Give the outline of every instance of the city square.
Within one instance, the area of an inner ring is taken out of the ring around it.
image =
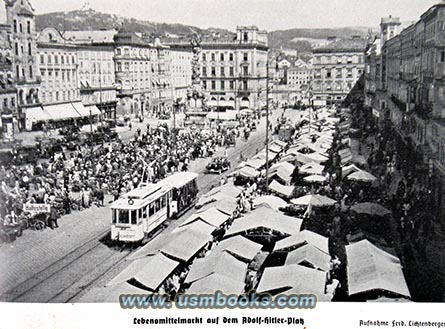
[[[289,49],[271,42],[272,34],[254,25],[232,26],[233,31],[219,29],[189,30],[187,34],[151,33],[123,18],[103,27],[73,28],[64,15],[63,30],[55,17],[51,27],[28,0],[3,0],[0,13],[0,107],[1,113],[0,185],[0,301],[30,303],[118,303],[123,294],[165,295],[173,302],[178,294],[210,294],[218,291],[239,296],[255,293],[271,295],[312,294],[318,302],[443,302],[445,294],[445,127],[444,69],[445,55],[445,2],[439,2],[417,14],[417,21],[406,23],[403,18],[387,15],[374,24],[379,28],[337,36],[293,38],[310,48]],[[74,15],[99,15],[86,5]]]

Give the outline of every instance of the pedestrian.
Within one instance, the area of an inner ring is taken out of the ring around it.
[[[50,213],[49,222],[51,229],[57,228],[59,227],[58,223],[58,219],[59,215],[57,208],[56,209],[55,204],[52,204],[50,208]]]

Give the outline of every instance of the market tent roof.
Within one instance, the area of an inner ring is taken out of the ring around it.
[[[79,302],[86,303],[100,302],[103,303],[115,303],[119,302],[120,295],[125,294],[135,294],[139,295],[148,293],[147,291],[136,287],[128,283],[124,282],[124,283],[117,284],[112,286],[107,286],[94,288],[88,291],[85,295],[80,298]]]
[[[307,230],[303,230],[295,235],[290,236],[283,239],[275,243],[274,251],[278,251],[285,250],[290,248],[302,246],[308,244],[316,247],[325,253],[329,254],[329,239],[319,234],[312,231]]]
[[[345,177],[351,173],[356,172],[362,170],[356,166],[357,165],[351,164],[343,167],[342,168],[342,176]]]
[[[271,151],[275,153],[279,153],[283,150],[282,149],[279,145],[274,144],[270,144],[269,147],[269,151]]]
[[[307,294],[315,294],[316,296],[320,296],[324,295],[327,276],[325,272],[312,269],[299,265],[284,265],[286,266],[271,267],[265,268],[257,289],[256,289],[258,293],[264,293],[285,288],[291,288],[300,293]]]
[[[47,121],[52,120],[52,117],[46,112],[45,112],[41,106],[35,106],[37,107],[33,107],[25,108],[26,118],[31,120],[32,122]]]
[[[229,215],[223,213],[216,208],[212,207],[200,213],[196,213],[190,216],[181,226],[185,226],[195,221],[200,220],[204,221],[206,223],[215,227],[219,227],[223,224],[228,220],[230,216],[227,216]]]
[[[234,236],[221,241],[215,248],[213,252],[226,251],[234,255],[246,260],[250,261],[254,259],[254,258],[262,248],[262,245],[254,242],[240,235]]]
[[[226,233],[226,236],[234,235],[246,231],[262,227],[266,228],[289,235],[295,234],[299,232],[303,221],[298,218],[287,216],[266,206],[260,206],[249,213],[242,218],[235,221]]]
[[[48,105],[44,105],[43,107],[45,112],[54,120],[62,120],[76,118],[80,118],[81,116],[75,109],[72,104],[73,103],[66,103],[64,104]]]
[[[285,207],[287,206],[287,202],[280,198],[276,196],[270,195],[264,195],[258,197],[254,199],[254,206],[258,206],[262,204],[266,204],[272,208],[273,209],[277,211],[279,210],[279,208]]]
[[[229,253],[224,251],[220,252],[215,250],[211,252],[212,253],[204,258],[198,259],[194,261],[186,278],[184,283],[191,283],[202,279],[212,274],[216,274],[230,278],[236,281],[244,281],[247,269],[247,264],[237,259]]]
[[[290,177],[293,172],[295,168],[295,166],[290,163],[286,162],[280,162],[270,167],[269,172],[269,174],[274,174],[272,173],[278,172],[285,177]]]
[[[291,203],[295,205],[306,206],[304,205],[321,206],[330,206],[334,205],[337,201],[325,196],[317,194],[310,194],[305,196],[291,200]]]
[[[224,276],[219,274],[212,274],[204,278],[193,283],[190,288],[185,292],[188,294],[213,294],[217,291],[220,291],[227,295],[232,294],[239,295],[243,292],[245,284],[243,280],[235,280],[229,277]]]
[[[254,169],[259,169],[265,165],[266,163],[266,162],[265,158],[252,158],[245,162],[245,166],[242,167],[248,166]]]
[[[106,285],[109,286],[120,284],[129,280],[134,279],[152,291],[156,291],[162,283],[173,271],[179,264],[179,263],[159,253],[153,256],[135,260],[123,271]]]
[[[186,262],[188,261],[198,252],[211,240],[212,236],[209,234],[205,234],[193,229],[193,226],[197,223],[193,223],[187,228],[181,231],[171,234],[170,238],[170,242],[161,248],[161,252],[174,258]]]
[[[198,207],[202,206],[209,203],[222,200],[226,198],[235,198],[239,196],[242,190],[230,183],[228,184],[224,184],[223,186],[219,186],[214,188],[205,194],[201,196],[196,205]]]
[[[237,199],[232,197],[224,196],[225,197],[215,202],[209,203],[196,211],[197,214],[205,211],[213,207],[225,214],[231,216],[235,210],[236,210],[238,205],[237,203]]]
[[[383,216],[390,215],[391,211],[380,205],[380,204],[368,202],[363,202],[365,203],[358,203],[352,206],[351,209],[352,210],[360,214],[366,214],[376,216]]]
[[[282,148],[286,147],[287,143],[283,141],[277,139],[271,142],[273,143],[270,144],[275,144],[281,147]]]
[[[246,178],[254,178],[258,177],[261,173],[253,168],[249,166],[244,166],[237,171],[237,174]]]
[[[346,177],[348,180],[359,181],[368,182],[372,182],[376,180],[377,178],[371,174],[365,171],[361,170],[352,173]]]
[[[299,168],[299,173],[305,174],[316,175],[321,175],[324,169],[324,166],[323,166],[318,163],[314,162],[311,162],[304,165]]]
[[[403,296],[410,297],[410,293],[407,286],[399,258],[388,253],[378,248],[366,239],[346,246],[347,265],[348,295],[352,295],[373,290],[383,290]]]
[[[76,102],[72,103],[72,105],[82,118],[83,117],[89,117],[90,115],[91,114],[93,116],[101,115],[101,111],[94,105],[86,107],[80,102]],[[91,113],[90,112],[91,109]]]
[[[331,259],[330,255],[313,246],[309,244],[303,246],[288,253],[285,264],[287,265],[298,264],[303,265],[308,264],[310,267],[327,272],[331,271],[330,270],[330,263]]]
[[[317,182],[321,183],[322,182],[326,182],[326,180],[327,180],[325,176],[317,175],[309,175],[311,176],[304,177],[303,180],[307,182]]]
[[[281,184],[275,180],[274,179],[270,185],[269,184],[269,189],[277,194],[281,195],[287,198],[290,198],[292,195],[294,190],[294,186],[286,186]]]
[[[348,148],[341,150],[338,153],[341,159],[341,163],[344,164],[350,163],[352,160],[352,154],[350,149]]]

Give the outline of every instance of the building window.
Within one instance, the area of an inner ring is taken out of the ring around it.
[[[220,82],[221,90],[225,90],[225,81],[222,81]]]
[[[248,90],[248,82],[247,81],[243,81],[243,90]]]
[[[445,51],[441,51],[440,54],[440,61],[441,63],[445,62]]]
[[[204,52],[202,55],[202,60],[205,61],[206,61],[206,55]]]
[[[20,33],[23,33],[23,27],[21,23],[19,25],[19,29]]]
[[[58,54],[54,55],[54,63],[57,64],[58,64],[58,55],[56,55]]]
[[[202,67],[202,74],[204,77],[207,76],[207,67]]]
[[[18,43],[15,43],[15,55],[17,55],[18,57],[19,53],[19,48]]]
[[[52,62],[52,57],[49,53],[48,55],[48,64],[51,64]]]
[[[28,55],[31,56],[32,54],[32,44],[30,43],[28,43]]]
[[[14,33],[17,33],[17,20],[13,20],[13,27]]]
[[[224,77],[225,75],[225,69],[226,68],[222,67],[220,69],[221,76]]]
[[[230,76],[234,76],[234,67],[230,67],[229,70],[229,74]]]
[[[248,53],[243,53],[243,61],[248,61]]]
[[[59,91],[56,91],[56,101],[59,101]]]
[[[220,56],[220,61],[224,61],[225,60],[224,57],[224,53],[221,53]]]
[[[229,61],[233,61],[234,59],[233,53],[230,53],[229,56]]]
[[[117,72],[121,72],[122,70],[122,64],[119,62],[118,61],[116,68],[117,68]]]
[[[230,90],[234,90],[234,81],[232,81],[234,80],[230,81]]]
[[[29,21],[27,21],[27,33],[29,33],[30,35],[31,31],[31,22]]]
[[[243,75],[246,76],[248,75],[248,68],[249,67],[245,66],[243,68]]]
[[[211,76],[216,76],[216,69],[217,68],[213,67],[211,69]]]
[[[203,82],[203,89],[206,90],[207,88],[207,82],[205,79]]]
[[[29,75],[32,80],[33,77],[33,67],[31,66],[29,66]]]
[[[130,67],[129,62],[125,62],[124,65],[124,71],[128,72],[130,69]]]
[[[243,41],[248,41],[248,34],[249,33],[245,32],[243,34]]]
[[[215,61],[215,53],[212,53],[211,56],[211,61]]]
[[[216,89],[216,81],[212,80],[211,83],[211,89],[214,90]]]
[[[42,53],[40,56],[40,63],[43,64],[44,64],[44,56]]]

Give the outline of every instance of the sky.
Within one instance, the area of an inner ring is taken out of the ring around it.
[[[196,26],[203,28],[213,27],[234,30],[237,25],[255,25],[268,31],[295,28],[321,28],[355,26],[361,26],[378,27],[381,17],[390,15],[400,17],[402,21],[416,21],[429,7],[442,0],[59,0],[55,1],[45,0],[30,0],[37,14],[58,11],[66,11],[80,9],[84,3],[89,3],[89,7],[97,11],[156,22],[178,23]]]

